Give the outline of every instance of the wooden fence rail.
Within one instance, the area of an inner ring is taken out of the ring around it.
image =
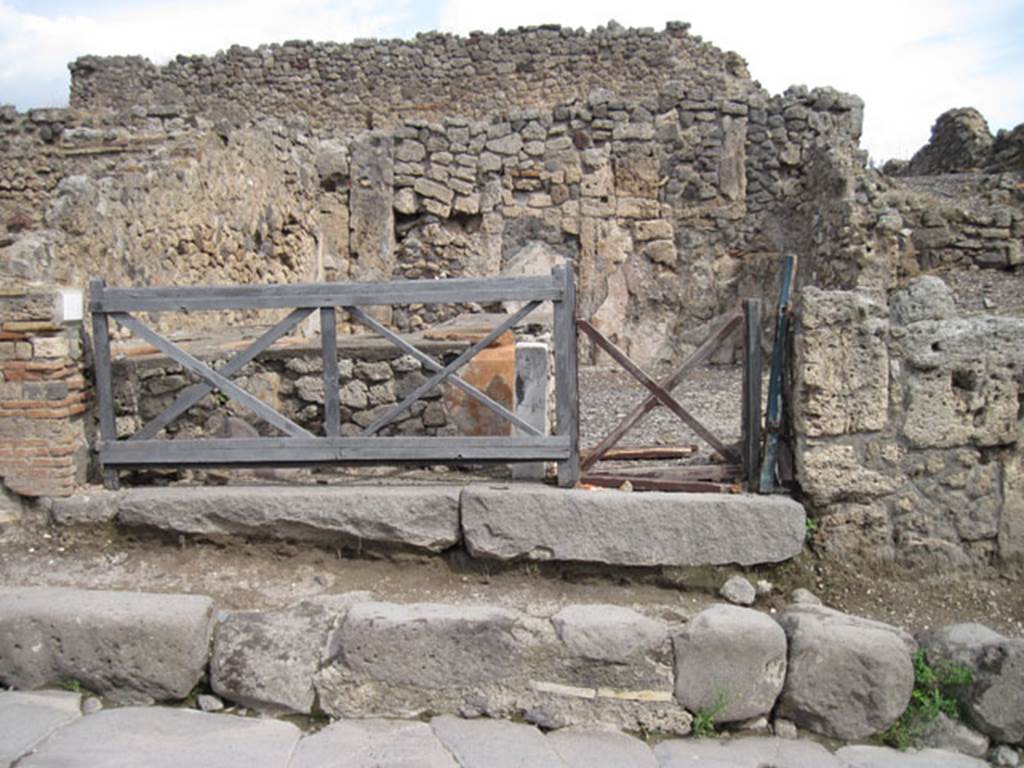
[[[574,486],[579,476],[575,284],[571,267],[557,266],[549,276],[477,279],[419,280],[396,282],[157,288],[108,288],[100,278],[90,281],[90,310],[92,315],[100,436],[96,449],[108,484],[116,484],[117,469],[166,465],[191,466],[279,466],[334,462],[476,462],[557,461],[559,485]],[[552,301],[554,318],[556,423],[554,434],[545,435],[455,373],[508,330],[516,326],[545,301]],[[336,316],[338,308],[419,361],[433,375],[354,437],[340,437]],[[325,389],[324,436],[315,435],[232,382],[229,378],[314,312],[319,312]],[[112,385],[109,323],[111,319],[159,350],[200,379],[133,436],[117,439]],[[361,307],[377,305],[520,301],[527,303],[446,365],[428,355],[367,314]],[[216,371],[130,314],[145,312],[291,308],[291,312]],[[457,387],[517,428],[518,436],[478,437],[385,437],[378,434],[433,389],[445,382]],[[286,436],[255,439],[159,439],[159,432],[212,392],[217,392],[250,410]]]

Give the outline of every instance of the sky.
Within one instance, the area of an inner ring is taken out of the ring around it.
[[[721,48],[736,51],[747,60],[752,77],[774,94],[793,84],[828,85],[860,95],[866,102],[864,145],[877,163],[893,157],[907,158],[927,141],[935,117],[952,107],[975,106],[988,120],[993,132],[1024,122],[1024,0],[860,0],[854,3],[831,0],[637,0],[617,4],[602,0],[517,0],[511,4],[476,0],[229,0],[0,0],[0,103],[13,103],[20,109],[67,104],[68,62],[83,54],[139,54],[161,64],[178,54],[213,54],[234,44],[251,46],[294,39],[347,41],[362,37],[407,38],[434,29],[457,33],[549,23],[591,29],[613,19],[626,26],[664,28],[666,20],[690,21],[691,31]]]

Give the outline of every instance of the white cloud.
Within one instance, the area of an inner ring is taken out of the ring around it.
[[[379,0],[353,0],[342,5],[326,0],[277,0],[257,2],[250,0],[222,0],[216,3],[199,0],[156,4],[127,2],[103,8],[103,12],[50,16],[20,11],[0,0],[0,103],[12,101],[22,108],[66,103],[68,80],[66,63],[86,53],[104,55],[139,54],[161,63],[178,54],[211,54],[235,44],[252,46],[291,39],[343,40],[380,35],[407,13],[408,3]]]
[[[735,50],[748,60],[752,76],[775,93],[795,83],[833,86],[862,96],[866,102],[864,144],[876,159],[910,155],[928,139],[930,128],[938,114],[955,106],[976,106],[995,127],[1010,127],[1024,119],[1024,61],[1004,62],[1002,71],[990,71],[998,47],[982,32],[1000,12],[1021,4],[1001,0],[977,0],[969,4],[950,0],[863,0],[857,3],[836,3],[813,0],[774,2],[634,0],[630,3],[524,0],[513,3],[482,3],[477,0],[446,0],[441,12],[441,28],[457,32],[553,22],[590,28],[614,19],[625,25],[663,27],[667,20],[689,21],[693,32],[722,48]]]

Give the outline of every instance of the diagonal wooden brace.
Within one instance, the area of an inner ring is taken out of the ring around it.
[[[208,383],[211,387],[240,402],[270,424],[293,437],[312,437],[312,434],[291,420],[276,411],[164,337],[149,328],[135,318],[125,313],[113,312],[108,315],[114,318],[117,322],[148,342],[172,359]]]
[[[691,356],[669,377],[660,386],[668,394],[695,368],[706,360],[724,339],[739,326],[743,318],[742,312],[736,311],[726,316]],[[598,444],[581,462],[581,471],[587,471],[637,423],[660,402],[654,394],[650,394],[644,401],[639,404],[610,432]],[[735,457],[730,451],[724,455],[735,461]]]
[[[660,403],[667,408],[724,457],[731,461],[737,460],[732,451],[728,448],[709,430],[682,406],[673,397],[586,320],[578,320],[577,324],[590,338],[648,390]]]
[[[487,347],[505,332],[519,323],[542,303],[538,300],[530,302],[505,320],[483,338],[462,353],[454,360],[436,373],[406,397],[402,402],[367,426],[360,435],[371,436],[394,420],[435,387],[464,365],[478,353]]]
[[[431,371],[440,371],[445,366],[436,359],[424,353],[357,307],[343,307],[353,319],[369,327],[418,361]],[[540,431],[520,418],[483,392],[453,373],[448,378],[450,383],[473,397],[495,414],[511,422],[526,434],[537,436],[543,435]]]
[[[232,376],[269,347],[282,336],[290,331],[313,312],[312,308],[296,309],[259,337],[250,345],[230,359],[218,372],[225,376]],[[192,385],[184,390],[174,402],[147,424],[138,432],[130,437],[128,441],[150,439],[196,404],[216,388],[204,381]]]

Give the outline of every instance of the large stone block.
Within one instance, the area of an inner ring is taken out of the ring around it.
[[[498,717],[526,714],[527,719],[551,727],[600,724],[628,730],[643,729],[687,733],[692,718],[673,700],[671,654],[665,627],[624,609],[565,609],[556,618],[557,632],[552,622],[493,607],[453,605],[364,603],[353,606],[333,639],[331,656],[315,680],[321,707],[332,716],[349,717],[371,716],[408,717],[437,712],[483,714]],[[635,638],[625,638],[629,621],[640,627]],[[595,614],[605,611],[604,620]]]
[[[1006,638],[980,624],[957,624],[927,633],[920,638],[929,662],[935,665],[950,663],[964,666],[971,671],[973,682],[963,694],[963,701],[972,724],[997,742],[1024,744],[1024,640]]]
[[[0,768],[7,768],[55,731],[81,717],[80,695],[66,692],[46,691],[27,693],[29,692],[0,692]]]
[[[355,600],[368,599],[368,592],[313,598],[279,611],[241,611],[228,613],[218,624],[210,665],[210,679],[213,690],[226,699],[269,714],[298,713],[311,714],[315,700],[313,678],[327,654],[329,638]]]
[[[206,665],[214,604],[205,596],[92,591],[54,588],[25,588],[0,590],[0,681],[12,686],[29,689],[75,681],[88,689],[125,703],[140,703],[185,698],[199,680]]]
[[[912,655],[916,647],[910,635],[893,626],[848,615],[821,606],[797,606],[789,608],[779,619],[789,641],[789,664],[787,677],[775,714],[814,732],[846,740],[861,739],[883,731],[898,719],[909,702],[914,679]]]
[[[976,318],[959,318],[943,321],[923,321],[909,325],[902,345],[907,367],[905,375],[905,415],[902,426],[903,435],[916,447],[949,447],[962,445],[995,446],[1016,442],[1019,437],[1019,426],[1017,373],[1024,362],[1024,319],[984,316]]]
[[[325,768],[336,765],[348,768],[379,768],[383,766],[398,768],[459,768],[450,753],[444,748],[428,723],[367,719],[335,722],[301,741],[287,768]]]
[[[145,766],[149,768],[179,768],[183,766],[216,766],[220,768],[280,768],[287,765],[301,734],[297,727],[284,722],[205,713],[185,709],[129,707],[107,710],[82,718],[58,731],[18,765],[28,768],[55,768],[59,766],[89,766],[93,768],[121,768],[125,766]]]
[[[769,714],[782,690],[787,667],[787,644],[784,631],[772,618],[755,610],[725,605],[715,605],[703,611],[689,621],[674,639],[676,680],[675,689],[677,700],[691,712],[714,712],[717,723],[745,720]]]
[[[867,745],[855,745],[841,748],[835,753],[837,758],[842,759],[844,768],[986,768],[989,764],[984,760],[947,751],[934,749],[899,751],[887,748]]]
[[[225,487],[135,489],[126,493],[119,506],[118,519],[122,524],[211,537],[246,535],[330,543],[373,544],[416,548],[436,552],[452,546],[459,540],[459,488],[441,486],[413,487],[346,486],[342,487]]]
[[[630,493],[608,490],[599,491],[569,490],[542,487],[477,485],[466,488],[462,495],[462,525],[467,547],[475,557],[593,562],[616,565],[649,566],[671,565],[678,566],[736,563],[746,565],[782,561],[799,553],[805,537],[805,512],[798,503],[786,498],[742,495]]]
[[[767,766],[778,766],[788,768],[846,768],[845,764],[831,754],[821,745],[810,741],[792,741],[775,738],[756,737],[732,739],[728,741],[681,739],[663,740],[653,749],[660,768],[688,768],[705,766],[709,768],[763,768]]]
[[[815,437],[882,430],[887,424],[889,397],[889,357],[886,342],[888,324],[882,305],[861,293],[842,291],[823,291],[809,286],[802,292],[799,330],[796,336],[795,363],[796,375],[794,413],[796,428],[801,435]]]
[[[573,729],[563,729],[550,733],[546,739],[548,744],[568,768],[594,768],[598,766],[615,766],[615,768],[657,768],[657,761],[650,749],[642,740],[624,734],[612,731],[589,731]]]
[[[462,768],[565,768],[564,764],[537,728],[522,724],[484,719],[466,720],[448,716],[442,716],[431,720],[431,726],[442,743],[454,756]]]

